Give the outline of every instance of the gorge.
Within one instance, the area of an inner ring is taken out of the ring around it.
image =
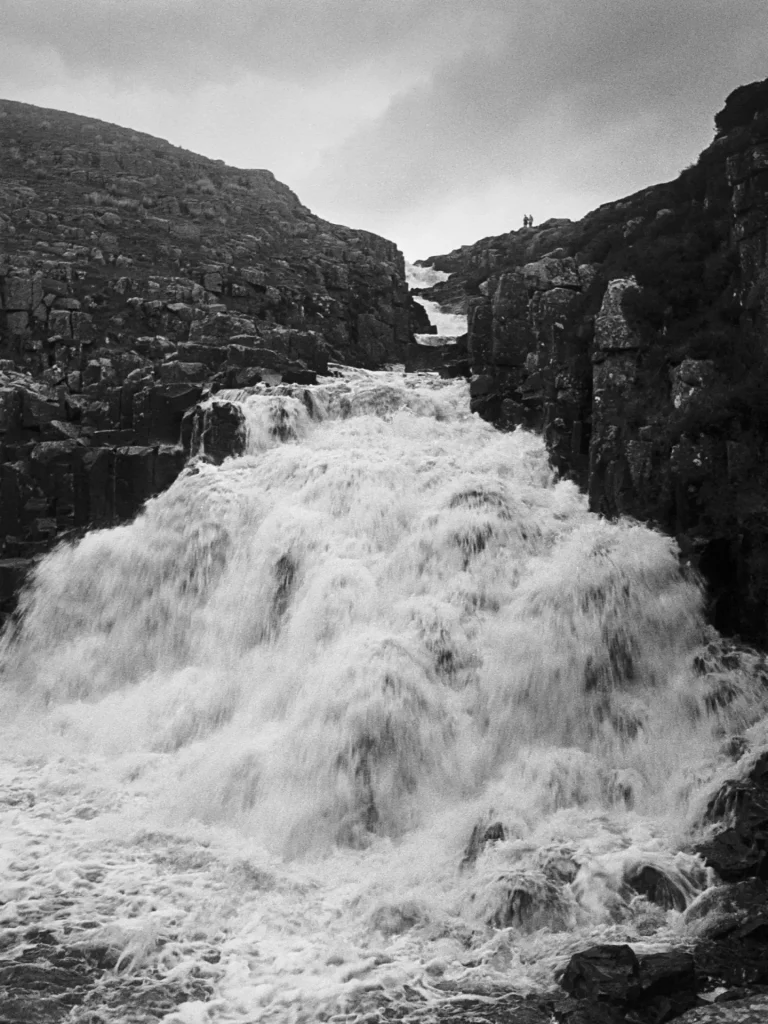
[[[435,346],[394,242],[321,221],[267,171],[240,171],[109,124],[3,101],[0,197],[0,483],[3,597],[8,620],[0,641],[0,1016],[15,1023],[334,1021],[694,1022],[765,1011],[768,884],[768,665],[765,658],[765,381],[768,89],[760,82],[728,98],[713,146],[678,180],[599,209],[579,223],[550,221],[423,261],[421,297],[468,321],[466,338]]]

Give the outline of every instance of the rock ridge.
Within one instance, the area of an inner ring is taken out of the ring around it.
[[[0,99],[0,616],[12,607],[16,588],[33,559],[70,531],[112,524],[134,515],[146,499],[171,483],[184,464],[181,421],[203,394],[224,387],[247,387],[259,383],[311,383],[334,360],[371,369],[404,358],[415,326],[423,325],[423,310],[409,294],[402,254],[393,243],[372,233],[332,224],[316,216],[268,170],[243,170],[191,153],[151,136],[83,116]]]
[[[768,79],[735,90],[715,119],[717,133],[711,145],[678,178],[600,207],[577,222],[556,219],[480,241],[420,262],[451,276],[423,294],[453,310],[468,311],[472,409],[504,430],[522,424],[545,434],[556,467],[589,492],[591,509],[607,516],[630,515],[675,535],[687,562],[707,579],[712,602],[711,619],[720,630],[762,645],[768,644],[768,400]]]

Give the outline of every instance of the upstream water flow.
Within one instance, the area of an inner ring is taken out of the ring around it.
[[[418,343],[428,346],[435,346],[451,342],[467,332],[467,315],[444,311],[439,303],[425,298],[419,295],[414,295],[415,300],[425,308],[431,324],[437,329],[437,334],[416,334]],[[450,274],[425,267],[406,263],[406,279],[410,287],[420,289],[430,287],[449,278]]]
[[[599,938],[662,947],[679,927],[680,910],[710,882],[697,857],[679,851],[700,797],[722,766],[722,735],[747,729],[763,710],[743,668],[718,664],[716,641],[702,624],[702,592],[681,570],[673,542],[631,521],[609,523],[591,514],[574,484],[554,479],[541,438],[521,431],[500,434],[468,412],[466,382],[349,371],[314,387],[217,395],[242,410],[248,453],[216,466],[199,457],[131,523],[61,546],[40,563],[22,599],[21,622],[2,639],[2,780],[0,920],[20,943],[31,921],[71,947],[111,947],[134,995],[163,983],[180,991],[167,1022],[355,1020],[373,1006],[436,1004],[456,992],[546,989],[569,952]],[[665,883],[666,907],[649,900],[638,882],[651,869]],[[126,1020],[120,1005],[102,1020]]]

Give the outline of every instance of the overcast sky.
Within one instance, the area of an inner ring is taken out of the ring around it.
[[[145,131],[240,167],[268,167],[321,216],[393,238],[412,260],[520,226],[523,214],[578,217],[599,204],[675,176],[712,138],[713,115],[735,86],[768,76],[768,0],[0,0],[0,96],[96,117]]]

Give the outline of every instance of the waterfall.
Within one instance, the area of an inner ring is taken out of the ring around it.
[[[545,988],[576,941],[599,936],[663,946],[674,932],[680,910],[710,882],[700,859],[680,850],[702,794],[724,762],[723,737],[752,727],[765,708],[744,660],[717,657],[717,640],[703,622],[701,586],[681,568],[673,540],[632,521],[608,522],[592,514],[573,483],[555,478],[542,439],[521,430],[502,434],[469,413],[466,381],[351,370],[312,387],[257,388],[213,396],[203,416],[223,402],[239,411],[243,454],[213,465],[205,456],[204,429],[195,456],[169,491],[150,501],[134,522],[61,545],[39,563],[21,599],[19,618],[0,641],[4,814],[0,860],[0,919],[20,933],[31,921],[87,948],[110,948],[141,991],[161,982],[182,992],[163,1020],[202,1022],[214,1002],[223,1020],[304,1020],[420,1000],[438,1002],[453,991]],[[636,881],[646,868],[666,880],[667,906],[645,898]]]
[[[416,334],[419,345],[434,346],[448,343],[467,333],[467,314],[452,313],[441,309],[439,303],[425,298],[419,295],[414,295],[415,300],[425,308],[431,324],[438,329],[436,334]],[[426,288],[448,279],[450,274],[429,268],[406,263],[406,280],[411,288]]]

